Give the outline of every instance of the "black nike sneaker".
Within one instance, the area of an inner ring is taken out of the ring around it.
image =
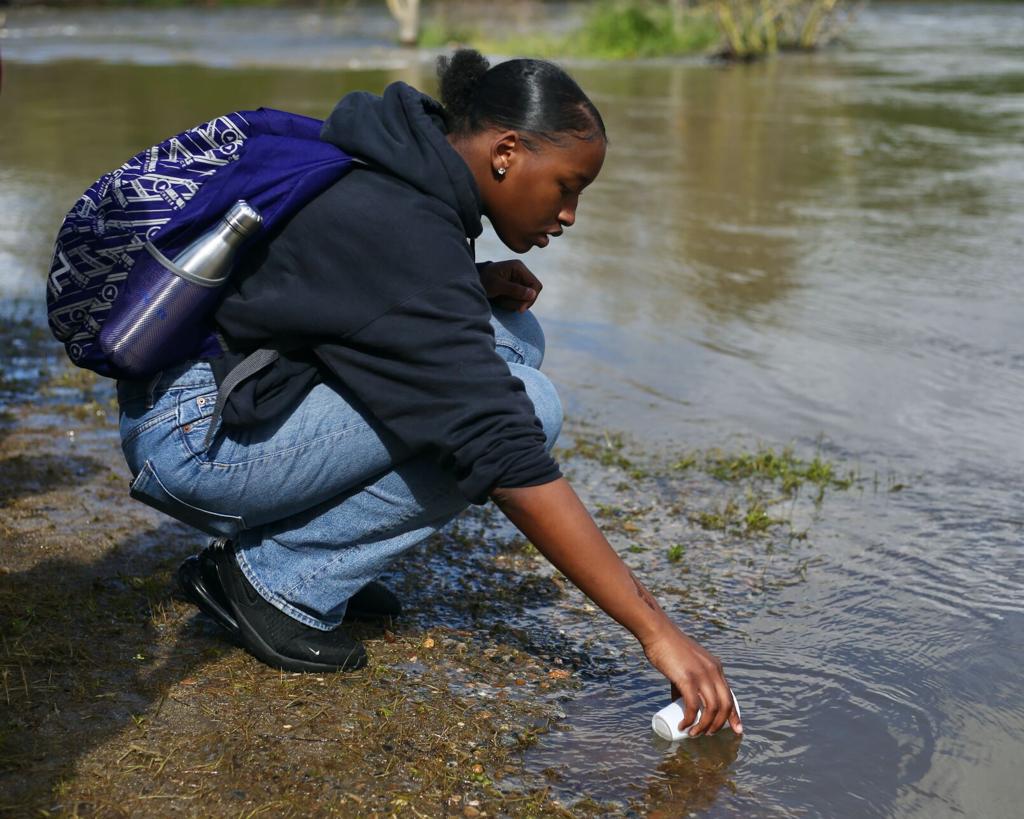
[[[238,627],[220,584],[213,556],[214,546],[208,546],[197,555],[190,556],[180,566],[177,572],[177,581],[184,596],[204,613],[232,635],[237,637]],[[344,617],[344,621],[389,621],[401,615],[402,605],[398,597],[385,586],[377,581],[371,581],[349,599]]]
[[[177,581],[184,596],[210,618],[233,636],[237,636],[239,630],[221,586],[213,556],[211,547],[207,547],[198,555],[189,556],[180,566],[177,572]]]
[[[225,540],[222,547],[210,550],[224,599],[237,626],[237,636],[244,648],[265,664],[287,671],[320,673],[363,668],[368,660],[364,647],[339,627],[326,631],[308,626],[286,615],[262,597],[246,579],[237,562],[234,545]]]
[[[384,585],[376,581],[372,581],[349,598],[344,619],[358,621],[373,621],[390,620],[402,615],[402,605],[397,596]]]

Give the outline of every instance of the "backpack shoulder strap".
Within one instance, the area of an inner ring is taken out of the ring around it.
[[[212,443],[218,423],[230,394],[240,383],[271,365],[280,357],[280,353],[275,350],[261,348],[250,354],[230,371],[218,389],[216,404],[202,446],[202,452],[206,451]]]

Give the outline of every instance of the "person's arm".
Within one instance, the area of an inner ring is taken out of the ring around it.
[[[720,661],[679,630],[614,551],[566,480],[562,478],[539,486],[494,489],[491,496],[500,509],[552,564],[610,616],[631,632],[641,644],[650,663],[667,677],[672,686],[673,697],[683,695],[685,704],[684,726],[693,723],[700,699],[704,706],[701,722],[690,731],[691,736],[716,732],[728,722],[738,734],[742,729]]]

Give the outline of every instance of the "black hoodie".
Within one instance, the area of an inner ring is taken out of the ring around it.
[[[544,449],[545,435],[522,385],[495,351],[489,306],[468,241],[481,233],[479,192],[468,166],[446,140],[440,104],[403,83],[394,83],[379,97],[361,91],[344,96],[325,123],[321,137],[371,165],[351,171],[306,206],[262,246],[240,261],[231,288],[214,317],[232,352],[213,363],[218,383],[246,352],[264,346],[285,351],[280,361],[234,390],[223,415],[225,423],[244,426],[268,421],[287,413],[315,384],[326,380],[364,405],[400,442],[402,453],[427,451],[453,473],[465,498],[482,503],[493,488],[538,485],[559,478],[558,467]]]

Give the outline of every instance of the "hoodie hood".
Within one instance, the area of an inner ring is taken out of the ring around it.
[[[381,97],[367,92],[353,92],[342,98],[325,122],[321,134],[322,139],[337,146],[347,153],[405,181],[425,194],[441,199],[458,213],[467,236],[475,239],[482,232],[480,194],[471,172],[463,159],[447,141],[443,109],[437,101],[402,82],[395,82],[387,87]]]

